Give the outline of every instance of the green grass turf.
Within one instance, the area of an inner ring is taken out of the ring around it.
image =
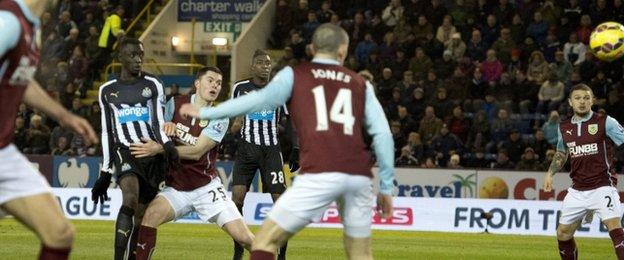
[[[394,231],[373,231],[373,251],[376,259],[559,259],[555,237],[508,235],[452,233]],[[214,225],[186,224],[175,223],[161,226],[158,232],[157,247],[153,259],[231,259],[232,241],[226,234]],[[291,240],[288,249],[288,259],[345,259],[342,243],[342,230],[335,229],[306,228]],[[112,259],[114,221],[73,221],[77,231],[77,236],[71,259]],[[0,220],[0,259],[35,259],[39,249],[39,243],[34,235],[13,219]],[[615,257],[611,241],[607,239],[597,239],[577,238],[577,244],[580,248],[580,259],[614,259]],[[252,231],[257,231],[257,227],[252,227]]]

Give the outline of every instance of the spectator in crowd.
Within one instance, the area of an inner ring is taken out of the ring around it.
[[[404,14],[404,8],[401,4],[401,0],[390,0],[390,1],[389,5],[385,8],[382,14],[382,19],[386,26],[390,27],[394,27],[402,18]]]
[[[372,50],[377,49],[377,45],[375,41],[373,40],[372,35],[372,34],[367,32],[364,36],[364,40],[359,42],[356,47],[355,52],[356,58],[357,56],[357,61],[361,64],[366,64],[368,60],[368,57]]]
[[[441,119],[436,116],[434,106],[427,106],[425,109],[425,114],[420,123],[418,132],[422,139],[425,144],[430,144],[435,135],[437,135],[442,127],[443,123]]]
[[[418,130],[418,126],[416,122],[412,119],[412,117],[408,112],[406,107],[402,105],[398,105],[397,108],[397,116],[395,120],[401,123],[402,131],[403,131],[403,135],[406,136],[411,132],[416,131]]]
[[[477,100],[482,100],[484,97],[488,87],[488,83],[486,79],[484,77],[481,68],[476,68],[472,74],[472,77],[468,87],[469,91],[469,97],[473,102]],[[477,110],[475,109],[468,109],[471,110]],[[477,107],[476,104],[475,107]]]
[[[400,149],[407,143],[406,140],[405,136],[402,134],[401,123],[397,121],[391,121],[390,123],[390,127],[393,138],[395,142],[395,158],[396,156],[397,158],[400,153]]]
[[[487,16],[487,21],[485,25],[481,28],[481,31],[483,39],[486,44],[487,48],[491,48],[490,47],[498,38],[500,34],[500,26],[496,18],[493,14],[491,14]]]
[[[487,118],[486,114],[484,110],[479,110],[473,118],[468,137],[467,146],[469,148],[485,148],[486,144],[490,143],[491,131],[490,124]]]
[[[464,0],[456,0],[454,4],[449,10],[449,14],[452,18],[454,22],[454,24],[458,29],[461,28],[465,27],[470,17],[468,7],[465,2]]]
[[[592,90],[594,94],[595,99],[595,104],[599,106],[603,106],[606,102],[607,95],[610,90],[613,83],[611,79],[607,78],[603,70],[599,70],[594,78],[592,78],[589,84],[588,84]]]
[[[453,55],[451,50],[445,50],[443,54],[443,58],[439,60],[437,60],[434,64],[434,68],[436,68],[436,75],[440,76],[439,77],[439,78],[444,79],[448,78],[452,75],[454,70],[457,66],[457,62],[453,59]]]
[[[515,169],[517,170],[528,171],[540,171],[544,170],[538,159],[538,157],[535,153],[532,147],[527,147],[521,157],[521,159],[517,164]]]
[[[416,81],[415,81],[413,76],[413,72],[409,70],[405,70],[401,73],[403,74],[402,79],[401,81],[396,84],[396,87],[400,89],[401,92],[403,97],[407,97],[406,101],[410,99],[409,98],[412,94],[415,89],[416,89],[417,85]]]
[[[67,144],[69,147],[69,141],[72,140],[73,136],[73,132],[61,126],[57,126],[55,127],[54,127],[50,135],[49,144],[49,146],[51,150],[57,147],[59,140],[61,137],[65,138]]]
[[[446,121],[450,132],[459,138],[462,143],[466,143],[468,139],[468,136],[470,128],[470,121],[465,115],[461,106],[458,105],[453,108],[452,112],[452,116]]]
[[[497,169],[503,169],[508,170],[515,169],[515,164],[509,160],[509,158],[506,150],[502,149],[500,149],[497,154],[496,158],[496,162],[493,164],[492,168]]]
[[[425,157],[426,148],[424,144],[422,142],[420,135],[416,132],[411,132],[410,134],[409,132],[407,144],[410,148],[412,153],[412,156],[417,159],[418,162],[423,162]]]
[[[461,169],[463,168],[460,163],[460,157],[458,154],[454,154],[452,155],[451,155],[447,164],[446,165],[447,168],[452,169]]]
[[[472,32],[470,41],[466,44],[467,54],[473,62],[474,61],[479,62],[484,61],[487,48],[486,44],[482,39],[480,30],[474,29]]]
[[[416,121],[419,122],[422,118],[426,107],[426,103],[424,97],[424,92],[422,88],[418,87],[412,91],[412,95],[410,95],[410,98],[406,101],[404,106],[408,109],[409,114],[411,114]]]
[[[426,77],[426,79],[422,82],[422,86],[424,90],[425,98],[426,102],[431,103],[436,101],[438,90],[439,88],[443,87],[443,81],[440,80],[437,75],[436,71],[432,69],[431,69],[427,72]]]
[[[512,129],[507,139],[501,142],[500,147],[501,148],[506,150],[511,161],[515,164],[517,164],[521,158],[521,156],[525,150],[527,145],[521,137],[520,132],[516,129]]]
[[[300,61],[305,59],[306,55],[305,52],[306,44],[305,39],[301,37],[301,33],[299,31],[295,31],[291,34],[289,46],[293,51],[294,58]]]
[[[437,40],[445,45],[448,45],[451,38],[457,31],[456,27],[453,25],[452,21],[452,17],[449,15],[445,15],[443,19],[442,25],[437,28],[436,34],[436,38]]]
[[[448,126],[445,124],[443,124],[436,136],[432,139],[430,147],[430,154],[434,154],[439,163],[440,167],[445,167],[451,155],[461,152],[463,145],[460,140],[457,136],[449,132]]]
[[[509,118],[508,111],[502,108],[498,110],[497,117],[492,120],[491,125],[491,131],[492,137],[491,135],[492,142],[485,148],[489,152],[493,152],[495,147],[498,147],[501,142],[508,138],[508,137],[515,126],[514,122]]]
[[[453,106],[454,106],[453,102],[449,99],[448,100],[447,90],[443,87],[438,87],[436,93],[437,91],[435,99],[431,102],[431,105],[433,105],[435,110],[437,114],[436,114],[438,118],[445,119],[452,115]]]
[[[307,21],[302,26],[302,35],[304,39],[308,42],[310,42],[313,34],[317,27],[321,25],[321,24],[317,19],[317,15],[315,11],[314,10],[310,10],[307,15]]]
[[[554,147],[545,139],[545,135],[542,129],[539,128],[534,130],[534,137],[531,142],[529,146],[532,147],[539,158],[545,158],[546,152],[549,148],[550,149]]]
[[[402,146],[400,155],[395,161],[395,165],[399,167],[404,166],[402,167],[409,166],[415,166],[419,165],[419,163],[417,159],[412,155],[411,147],[407,145],[403,147]]]
[[[350,41],[354,44],[364,39],[366,33],[371,33],[372,36],[373,40],[375,35],[370,32],[368,25],[366,23],[364,15],[362,12],[357,12],[354,16],[353,21],[345,26],[346,30],[350,37]]]
[[[391,68],[393,72],[393,77],[396,79],[403,79],[402,75],[404,72],[409,70],[409,61],[406,57],[406,52],[400,47],[396,49],[396,54],[394,59],[386,61],[386,66]]]
[[[495,50],[489,48],[486,55],[486,59],[481,65],[481,70],[483,73],[483,77],[485,81],[490,82],[495,82],[499,80],[501,75],[503,71],[503,67],[502,63],[498,60],[497,55]]]
[[[80,23],[78,27],[79,33],[79,38],[82,39],[86,39],[89,35],[89,31],[92,26],[96,27],[96,31],[100,25],[97,20],[96,20],[94,15],[93,12],[87,11],[85,14],[85,19]]]
[[[550,63],[554,62],[555,58],[555,55],[558,50],[560,50],[561,44],[557,38],[556,37],[554,33],[549,33],[546,37],[545,43],[542,45],[542,49],[541,50],[544,55],[546,62]]]
[[[549,24],[545,21],[543,19],[542,13],[536,11],[533,15],[533,21],[527,26],[526,33],[527,35],[532,37],[537,42],[540,44],[544,43],[546,38],[549,27]]]
[[[590,44],[589,43],[589,40],[591,33],[593,30],[592,20],[589,15],[586,14],[581,16],[580,24],[576,31],[576,33],[580,42],[586,45]]]
[[[391,69],[387,67],[383,68],[381,78],[377,83],[378,93],[377,93],[380,99],[382,104],[387,102],[391,99],[392,95],[392,92],[395,87],[397,83],[397,82],[393,77],[393,73]]]
[[[555,54],[555,60],[554,62],[550,64],[550,70],[556,73],[558,80],[564,83],[564,84],[568,82],[570,80],[573,70],[573,66],[570,62],[565,59],[565,56],[563,51],[558,50]]]
[[[48,154],[49,150],[50,131],[48,127],[42,123],[42,117],[36,114],[31,117],[30,121],[30,125],[26,132],[26,148],[24,148],[24,154]]]
[[[429,23],[427,16],[423,14],[420,14],[418,18],[418,22],[417,24],[413,26],[412,30],[414,35],[417,39],[425,39],[428,34],[433,34],[433,27],[431,23]]]
[[[433,60],[436,60],[442,57],[444,49],[444,44],[437,39],[436,39],[432,33],[428,34],[427,34],[425,39],[420,42],[420,44],[425,52],[425,54]]]
[[[557,144],[559,129],[560,118],[559,114],[557,110],[554,110],[550,112],[548,120],[543,124],[541,128],[544,134],[545,139],[547,140],[549,144],[555,147]]]
[[[41,39],[45,40],[46,39],[47,39],[50,33],[54,31],[56,31],[56,26],[57,24],[53,18],[51,13],[49,12],[44,12],[41,17],[40,19],[41,31]]]
[[[583,43],[578,41],[578,36],[575,32],[569,35],[569,41],[564,44],[563,51],[565,60],[571,63],[576,66],[581,64],[585,59],[587,50],[587,46]]]
[[[559,106],[565,97],[564,94],[564,85],[558,78],[556,74],[551,72],[548,76],[548,79],[542,84],[538,94],[538,103],[536,109],[536,113],[546,113],[547,111],[558,110]]]
[[[487,158],[486,160],[485,154],[483,148],[477,147],[479,148],[474,148],[472,151],[472,156],[469,157],[465,164],[466,168],[490,168],[490,162]]]
[[[71,28],[72,29],[76,29],[77,31],[78,27],[77,24],[73,21],[71,19],[71,15],[69,11],[64,11],[59,15],[59,20],[57,26],[57,31],[59,35],[62,38],[66,38],[70,33]]]
[[[468,80],[460,67],[455,67],[452,76],[446,80],[444,84],[447,89],[447,93],[450,100],[453,101],[453,104],[460,105],[464,104],[467,100],[469,88],[468,90]]]
[[[599,63],[596,59],[592,52],[586,52],[585,55],[585,60],[578,65],[578,70],[580,74],[582,82],[587,83],[591,81],[598,73],[598,67]]]
[[[308,0],[299,0],[298,3],[297,7],[294,12],[294,16],[296,24],[300,25],[306,22],[307,20],[307,15],[310,9],[309,10],[309,5]]]
[[[61,59],[65,61],[69,59],[72,56],[74,48],[82,44],[82,40],[80,39],[79,38],[79,30],[76,28],[71,28],[69,32],[68,36],[65,37],[63,46],[64,46],[63,50],[63,54],[61,58]]]
[[[413,73],[416,79],[424,79],[427,72],[433,67],[433,63],[431,59],[425,53],[423,49],[424,48],[418,47],[415,51],[415,56],[411,59],[409,65],[410,69]]]
[[[63,156],[72,156],[74,155],[74,151],[70,148],[67,139],[64,137],[60,137],[57,142],[51,153],[52,155]]]
[[[15,125],[13,143],[18,149],[19,150],[23,152],[27,144],[27,138],[25,122],[24,118],[21,116],[17,116],[15,120]]]
[[[518,43],[522,41],[524,38],[526,30],[524,23],[524,22],[521,17],[520,14],[517,13],[513,16],[511,24],[508,27],[510,31],[510,36],[514,43]]]
[[[562,16],[563,12],[562,8],[560,6],[556,5],[555,0],[546,0],[539,9],[539,13],[542,15],[544,22],[545,22],[550,26],[555,26],[559,23],[559,18]]]
[[[89,117],[89,109],[83,106],[81,101],[80,98],[73,98],[71,107],[70,111],[75,114],[86,119],[87,118]]]
[[[395,58],[396,50],[398,46],[396,42],[396,38],[393,32],[387,32],[384,36],[384,40],[382,44],[378,47],[379,53],[379,59],[383,62],[387,62],[392,60]]]
[[[511,30],[508,28],[502,28],[500,37],[493,44],[491,48],[496,52],[497,57],[501,63],[508,64],[511,60],[511,52],[517,47],[514,41],[511,36]]]
[[[50,61],[54,59],[60,60],[64,54],[64,49],[63,45],[64,43],[63,38],[60,37],[56,31],[51,31],[48,35],[43,44],[41,52],[41,60],[46,60]]]
[[[439,167],[436,162],[436,161],[433,157],[429,156],[427,157],[426,157],[424,161],[420,166],[422,168],[439,168]]]
[[[328,0],[324,0],[321,5],[321,9],[318,11],[316,15],[320,23],[325,23],[330,22],[331,18],[335,13],[332,9],[332,2]],[[281,15],[280,13],[280,17],[281,19]]]
[[[531,55],[528,66],[527,75],[528,80],[537,84],[540,85],[545,81],[547,76],[548,76],[549,68],[548,64],[545,60],[542,53],[539,51],[534,51]]]

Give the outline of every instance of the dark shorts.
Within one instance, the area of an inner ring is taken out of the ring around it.
[[[238,146],[233,172],[233,185],[244,185],[249,189],[257,171],[259,168],[264,193],[281,194],[285,191],[286,187],[285,180],[285,176],[283,172],[283,163],[279,145],[273,146],[261,146],[241,141]]]
[[[139,182],[139,203],[143,204],[147,204],[153,200],[159,191],[164,185],[166,171],[165,158],[161,155],[157,155],[152,157],[140,158],[136,158],[130,154],[130,151],[122,148],[120,148],[115,151],[114,159],[116,171],[117,184],[122,179],[127,176],[133,175],[137,177]]]

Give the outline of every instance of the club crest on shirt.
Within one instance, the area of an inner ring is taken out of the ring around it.
[[[208,120],[202,120],[199,122],[199,126],[203,128],[207,126],[208,124]]]
[[[150,98],[152,96],[152,92],[150,88],[149,90],[149,87],[145,87],[142,92],[142,96],[146,98]]]
[[[589,124],[588,127],[588,133],[592,135],[595,135],[598,131],[598,124]]]

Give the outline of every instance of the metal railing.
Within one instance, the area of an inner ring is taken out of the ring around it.
[[[141,66],[146,67],[155,67],[160,73],[160,75],[164,74],[160,68],[162,67],[183,68],[189,68],[189,75],[194,75],[195,71],[205,66],[201,64],[195,63],[159,63],[153,62],[155,63],[145,63]],[[104,72],[104,77],[103,81],[107,81],[110,74],[117,72],[115,69],[121,69],[121,63],[115,62],[110,64],[106,68]]]

